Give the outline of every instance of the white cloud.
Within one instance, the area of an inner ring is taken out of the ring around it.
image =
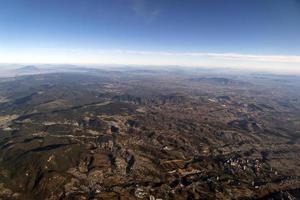
[[[253,61],[274,62],[283,62],[300,63],[300,56],[292,55],[255,55],[247,54],[227,53],[217,53],[197,52],[183,52],[179,53],[169,52],[163,52],[159,51],[155,52],[151,51],[140,51],[120,50],[115,51],[117,52],[127,54],[148,55],[170,56],[178,56],[199,57],[208,57],[218,59],[234,60],[247,61]]]

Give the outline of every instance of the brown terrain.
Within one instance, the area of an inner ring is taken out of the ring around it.
[[[207,70],[193,70],[169,69],[159,71],[135,69],[101,70],[90,70],[18,76],[14,78],[2,78],[0,82],[0,199],[42,199],[147,199],[151,200],[188,199],[300,199],[300,92],[300,77],[236,72],[228,73],[219,73]]]

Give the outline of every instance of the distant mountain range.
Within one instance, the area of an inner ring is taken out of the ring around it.
[[[18,72],[23,72],[30,73],[28,72],[32,73],[30,72],[36,72],[40,70],[38,67],[30,65],[31,66],[25,66],[17,69]]]

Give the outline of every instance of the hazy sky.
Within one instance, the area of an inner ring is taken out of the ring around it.
[[[0,0],[0,63],[46,63],[129,64],[170,65],[244,67],[278,69],[294,71],[300,71],[300,0]]]

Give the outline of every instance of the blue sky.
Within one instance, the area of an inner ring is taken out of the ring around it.
[[[296,69],[300,63],[300,0],[294,0],[0,0],[0,62],[5,63],[45,63],[130,64],[161,65],[214,66],[231,66],[265,68],[291,68]]]

